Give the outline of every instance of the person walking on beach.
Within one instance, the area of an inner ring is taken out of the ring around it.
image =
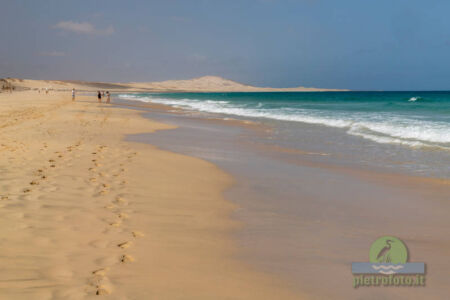
[[[109,91],[106,92],[106,96],[107,98],[106,103],[110,103],[111,96]]]
[[[75,90],[73,87],[72,92],[72,101],[75,101]]]
[[[99,90],[97,95],[98,99],[98,102],[101,103],[101,101],[102,95],[100,91]]]

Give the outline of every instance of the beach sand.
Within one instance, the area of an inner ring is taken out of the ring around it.
[[[243,225],[229,217],[236,207],[222,197],[222,191],[232,184],[232,178],[212,164],[203,160],[160,150],[150,145],[123,141],[125,135],[169,129],[173,127],[142,118],[138,111],[96,103],[95,97],[80,96],[75,103],[71,101],[70,92],[52,92],[48,95],[34,91],[0,93],[0,244],[0,299],[89,299],[104,295],[111,299],[300,299],[301,295],[294,293],[279,279],[257,271],[243,261],[236,258],[238,250],[231,235]]]

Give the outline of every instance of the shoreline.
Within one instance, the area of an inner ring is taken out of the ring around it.
[[[205,159],[217,165],[237,178],[236,185],[226,192],[226,198],[237,204],[240,208],[233,216],[247,225],[235,235],[243,252],[241,259],[253,263],[259,270],[282,278],[294,288],[303,292],[309,297],[320,299],[337,298],[370,297],[376,294],[380,297],[406,299],[420,295],[438,299],[447,292],[444,277],[446,267],[440,266],[445,258],[444,252],[450,250],[450,242],[442,230],[449,224],[445,219],[446,196],[450,196],[449,180],[375,170],[365,167],[358,168],[308,159],[308,151],[289,151],[275,147],[259,147],[258,141],[260,137],[253,139],[260,131],[247,127],[241,120],[229,122],[173,109],[155,109],[146,103],[148,109],[146,117],[175,125],[177,128],[168,132],[133,136],[131,140],[155,144],[163,149]],[[427,288],[419,290],[352,289],[350,267],[351,261],[365,261],[371,241],[384,234],[398,236],[410,246],[413,261],[425,261],[432,272],[427,275]],[[324,280],[329,284],[324,288]],[[252,137],[252,143],[246,143]]]
[[[221,192],[231,184],[231,178],[211,163],[198,159],[161,150],[156,147],[122,141],[125,135],[169,129],[173,127],[142,118],[139,111],[97,104],[93,98],[80,96],[75,103],[71,102],[69,93],[55,93],[44,95],[26,91],[0,95],[0,113],[2,145],[2,198],[0,202],[1,226],[0,237],[4,247],[0,265],[4,266],[4,271],[0,277],[0,295],[9,299],[52,298],[83,299],[107,294],[111,299],[127,297],[183,299],[240,298],[253,299],[300,299],[300,295],[291,291],[280,279],[254,270],[244,262],[234,257],[238,250],[231,238],[232,233],[241,226],[229,217],[235,206],[224,199]],[[13,114],[10,107],[19,106]]]

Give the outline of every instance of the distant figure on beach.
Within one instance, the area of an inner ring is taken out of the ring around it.
[[[111,96],[109,91],[106,92],[107,99],[106,103],[110,103],[110,100]]]
[[[46,88],[45,91],[46,94],[48,94],[48,88]]]
[[[101,103],[101,101],[102,95],[100,91],[98,91],[98,96],[97,94],[98,100],[98,102]]]
[[[72,92],[72,101],[75,101],[75,90],[73,87]]]

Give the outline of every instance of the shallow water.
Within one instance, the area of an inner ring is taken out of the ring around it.
[[[342,298],[347,299],[419,299],[428,298],[443,299],[449,291],[445,274],[450,266],[445,253],[450,252],[449,227],[447,215],[450,192],[448,188],[431,186],[420,183],[408,184],[408,174],[416,174],[420,168],[415,164],[409,168],[402,153],[419,152],[422,158],[426,150],[406,148],[399,145],[383,145],[347,134],[339,129],[309,124],[294,124],[270,120],[259,126],[248,126],[231,121],[223,121],[215,115],[193,112],[171,113],[151,110],[147,113],[150,118],[177,125],[178,129],[129,137],[135,141],[147,142],[168,150],[198,157],[213,162],[236,178],[236,183],[226,194],[227,199],[237,203],[239,207],[234,216],[246,226],[235,236],[241,250],[239,258],[261,270],[283,278],[295,288],[307,293],[314,299]],[[351,261],[367,261],[370,244],[378,237],[387,234],[397,236],[406,242],[415,261],[425,261],[430,271],[427,275],[430,281],[424,289],[396,289],[364,288],[356,290],[352,288]],[[382,172],[401,170],[398,175],[389,176]],[[395,164],[386,162],[396,160]]]

